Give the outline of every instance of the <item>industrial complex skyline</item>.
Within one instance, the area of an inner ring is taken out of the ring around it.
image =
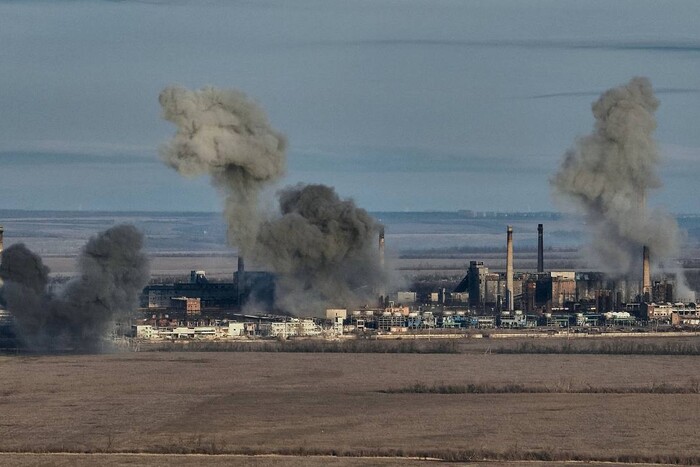
[[[205,178],[185,179],[163,168],[157,153],[172,131],[160,116],[157,94],[172,83],[195,89],[208,85],[242,90],[264,108],[272,124],[289,138],[287,182],[323,183],[334,186],[341,197],[351,197],[367,211],[444,211],[467,209],[478,211],[554,211],[564,208],[551,198],[549,181],[566,150],[592,127],[591,104],[602,92],[638,76],[648,76],[660,101],[655,136],[662,157],[660,189],[651,191],[648,203],[675,212],[700,212],[697,198],[688,194],[700,174],[700,136],[695,128],[700,115],[698,4],[691,2],[585,2],[425,2],[421,1],[323,2],[307,0],[299,2],[108,2],[0,2],[3,73],[0,77],[0,209],[38,209],[220,211],[221,200]]]
[[[700,448],[694,441],[700,385],[700,131],[700,2],[689,0],[243,0],[0,0],[0,361],[2,365],[0,465],[164,465],[425,465],[438,463],[565,464],[700,465]]]

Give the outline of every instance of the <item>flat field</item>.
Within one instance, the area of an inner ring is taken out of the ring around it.
[[[0,356],[0,453],[0,462],[32,464],[30,454],[7,454],[12,452],[67,453],[100,453],[323,454],[379,456],[427,456],[445,459],[577,459],[623,461],[648,460],[691,463],[700,458],[700,394],[627,394],[545,393],[459,394],[388,393],[380,391],[423,384],[521,384],[530,386],[627,388],[660,384],[689,385],[700,375],[700,358],[692,356],[441,354],[357,354],[230,352],[144,352],[101,355]],[[113,454],[111,465],[129,465],[129,457],[121,464]],[[141,462],[158,465],[155,458]],[[357,465],[349,457],[347,465]]]

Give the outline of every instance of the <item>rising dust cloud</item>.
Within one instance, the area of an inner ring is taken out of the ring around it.
[[[296,312],[327,306],[345,306],[349,304],[366,303],[374,297],[376,284],[382,283],[385,279],[380,263],[375,242],[379,233],[379,225],[365,210],[357,207],[352,201],[340,199],[332,188],[322,185],[299,185],[282,190],[279,194],[281,216],[265,222],[260,230],[257,252],[263,263],[268,264],[280,275],[277,285],[279,298],[278,305],[284,309]]]
[[[210,87],[193,92],[180,87],[168,87],[161,92],[159,98],[163,113],[163,118],[175,124],[177,132],[170,142],[162,148],[161,155],[164,161],[183,175],[194,175],[209,174],[214,185],[225,194],[225,215],[228,225],[228,237],[230,244],[237,246],[246,257],[254,246],[258,227],[261,221],[259,209],[259,195],[263,188],[281,178],[285,172],[286,162],[285,156],[286,138],[271,127],[263,111],[242,93],[235,90],[223,90]]]
[[[657,174],[660,158],[653,136],[656,125],[654,114],[660,103],[654,94],[648,78],[636,77],[624,85],[607,90],[592,106],[595,123],[594,132],[579,139],[565,155],[562,165],[552,180],[555,193],[572,200],[584,215],[592,235],[592,249],[598,262],[604,270],[615,275],[632,279],[641,275],[642,247],[648,245],[652,261],[658,266],[661,261],[668,259],[678,251],[678,227],[674,218],[660,209],[650,210],[646,204],[647,193],[662,185]]]
[[[385,280],[374,245],[380,227],[365,211],[355,206],[352,201],[341,200],[332,188],[322,185],[300,185],[283,189],[278,193],[279,207],[277,213],[261,205],[260,193],[284,176],[286,138],[271,127],[263,111],[240,91],[209,88],[193,91],[177,87],[168,87],[159,94],[163,117],[177,126],[175,137],[161,150],[163,161],[183,175],[209,174],[212,183],[226,195],[224,218],[228,225],[228,240],[243,255],[269,268],[278,275],[274,304],[284,311],[307,314],[328,306],[343,306],[366,303]]]
[[[40,351],[75,350],[88,352],[100,350],[103,337],[107,335],[115,320],[136,308],[139,296],[149,277],[148,260],[142,251],[143,236],[134,226],[121,225],[109,229],[91,238],[83,248],[78,259],[79,275],[55,293],[49,290],[49,269],[43,263],[42,259],[22,244],[12,245],[3,251],[0,266],[0,278],[4,281],[3,297],[9,310],[13,313],[20,336],[30,348]]]

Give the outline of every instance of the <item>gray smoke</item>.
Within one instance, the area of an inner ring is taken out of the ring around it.
[[[195,91],[169,86],[160,95],[163,117],[177,126],[177,134],[161,153],[165,161],[184,175],[209,173],[215,186],[222,188],[226,195],[225,218],[228,224],[229,240],[244,256],[272,269],[277,275],[275,298],[277,307],[284,311],[307,314],[326,306],[345,306],[360,302],[364,303],[376,293],[378,284],[385,280],[376,252],[377,224],[365,211],[356,207],[353,202],[340,200],[332,188],[320,185],[298,186],[282,190],[279,195],[280,213],[264,215],[259,200],[261,190],[283,176],[285,165],[286,139],[271,127],[262,110],[239,91],[208,88]]]
[[[578,140],[572,149],[568,150],[558,172],[551,181],[556,192],[572,199],[583,213],[592,232],[592,251],[604,269],[611,273],[634,278],[641,274],[642,246],[648,245],[653,262],[662,261],[677,251],[678,228],[675,219],[660,210],[649,210],[645,204],[648,191],[661,186],[657,173],[660,157],[652,135],[656,127],[654,113],[660,103],[653,94],[651,83],[647,78],[637,77],[625,85],[608,90],[592,105],[595,127],[592,133]]]
[[[386,280],[377,251],[377,242],[380,225],[364,210],[357,207],[352,200],[341,200],[332,188],[322,185],[297,185],[283,190],[279,193],[280,217],[261,224],[256,251],[256,260],[269,265],[279,274],[276,289],[276,305],[288,312],[310,315],[312,311],[331,306],[349,306],[366,303],[376,297],[378,287]]]
[[[64,350],[94,351],[99,349],[102,338],[106,335],[116,319],[137,307],[139,294],[148,281],[148,260],[142,251],[143,236],[134,226],[121,225],[109,229],[91,238],[83,248],[78,259],[79,275],[68,283],[57,293],[50,292],[47,286],[49,269],[44,265],[40,257],[21,244],[12,245],[3,251],[0,266],[0,277],[4,281],[3,296],[7,306],[14,316],[20,335],[30,347],[41,351]]]
[[[162,148],[161,154],[166,163],[184,175],[210,174],[213,184],[225,193],[225,216],[228,226],[229,243],[239,247],[245,256],[254,243],[260,219],[258,201],[261,188],[280,178],[285,173],[285,158],[286,140],[284,136],[272,129],[263,111],[242,93],[235,90],[223,90],[210,87],[195,91],[177,87],[168,87],[161,92],[159,98],[164,118],[177,126],[177,132],[169,144]]]

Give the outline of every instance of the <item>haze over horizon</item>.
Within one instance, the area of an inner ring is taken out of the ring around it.
[[[369,211],[452,211],[461,210],[514,212],[557,211],[563,207],[552,201],[549,180],[572,141],[591,130],[591,103],[606,89],[625,83],[634,76],[648,76],[660,101],[655,136],[663,159],[661,173],[663,187],[650,193],[649,203],[679,213],[699,213],[700,205],[694,191],[700,176],[700,82],[700,32],[697,27],[700,5],[695,2],[564,2],[372,0],[352,2],[305,0],[292,3],[273,0],[261,2],[107,1],[17,2],[0,0],[0,64],[0,209],[187,211],[220,212],[221,199],[205,178],[184,179],[164,167],[156,154],[173,132],[159,115],[158,92],[170,83],[195,88],[211,85],[242,90],[264,108],[271,121],[289,140],[287,183],[325,183]]]

